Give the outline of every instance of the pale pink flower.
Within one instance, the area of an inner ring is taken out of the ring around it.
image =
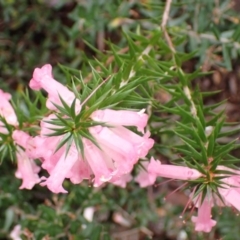
[[[18,125],[18,121],[14,110],[10,103],[11,96],[10,94],[5,92],[0,89],[0,115],[5,118],[7,123],[11,125],[17,126]]]
[[[223,182],[226,184],[221,187],[218,188],[218,190],[222,197],[226,202],[227,204],[232,206],[236,208],[236,209],[240,211],[240,182],[239,184],[240,176],[238,175],[233,175],[233,176],[226,178],[223,179]]]
[[[40,169],[33,160],[29,159],[29,158],[25,152],[19,147],[18,147],[16,152],[18,168],[15,174],[16,177],[22,179],[22,184],[20,187],[20,189],[26,188],[27,189],[32,189],[34,185],[40,182],[39,176],[38,175],[38,171],[39,173]]]
[[[197,208],[198,206],[198,217],[192,217],[192,220],[195,224],[195,230],[198,231],[210,232],[212,227],[216,225],[216,221],[212,220],[211,217],[211,208],[214,204],[220,207],[228,206],[232,206],[236,208],[236,209],[240,211],[240,201],[239,203],[240,195],[240,180],[239,171],[222,166],[218,166],[217,169],[220,170],[226,170],[233,173],[234,174],[230,176],[226,176],[226,177],[222,179],[223,184],[219,188],[218,186],[218,191],[221,196],[221,200],[218,195],[213,192],[207,195],[201,206],[201,195],[198,200],[198,201],[193,200],[194,203]],[[223,174],[218,174],[218,176],[223,176]]]
[[[62,185],[64,180],[67,176],[67,175],[79,158],[80,157],[78,152],[74,145],[72,145],[69,150],[69,151],[66,156],[66,152],[63,153],[60,158],[57,162],[50,175],[48,178],[44,177],[40,178],[44,181],[42,183],[41,181],[41,186],[47,186],[49,190],[50,190],[55,193],[67,193],[67,192],[63,187]]]
[[[14,130],[12,136],[13,140],[19,145],[25,148],[26,148],[27,144],[27,143],[31,137],[30,135],[20,130]]]
[[[195,224],[195,230],[198,231],[206,232],[210,232],[213,226],[214,227],[216,225],[216,221],[211,219],[211,213],[212,203],[211,196],[209,200],[208,197],[205,197],[202,203],[198,209],[198,215],[197,217],[193,216],[192,219],[192,220]]]
[[[137,154],[138,158],[142,158],[146,157],[146,156],[151,148],[152,148],[154,144],[154,140],[150,138],[150,134],[148,131],[142,136],[141,136],[126,128],[121,126],[118,126],[110,129],[119,136],[126,139],[132,143],[137,152]]]
[[[195,169],[192,169],[188,167],[182,166],[178,166],[166,164],[161,164],[161,162],[159,161],[157,161],[153,158],[152,157],[148,166],[148,172],[156,175],[161,177],[168,178],[176,179],[181,180],[194,180],[199,178],[203,175],[200,172]]]
[[[133,132],[126,128],[128,126],[136,127],[138,131],[143,131],[147,123],[148,117],[143,110],[138,112],[127,110],[116,110],[106,109],[94,111],[91,116],[91,120],[106,123],[107,127],[101,126],[101,123],[88,129],[90,133],[95,139],[98,146],[89,140],[83,137],[81,138],[83,145],[83,153],[79,153],[74,142],[70,147],[69,151],[66,155],[66,145],[62,146],[57,152],[56,150],[57,146],[62,140],[64,136],[57,136],[51,137],[47,136],[60,126],[54,125],[54,120],[56,117],[53,113],[41,121],[41,130],[39,138],[35,137],[24,136],[19,140],[19,144],[25,148],[28,155],[38,157],[42,162],[42,167],[48,171],[50,177],[41,177],[42,182],[41,185],[46,186],[55,193],[63,192],[67,192],[62,186],[64,179],[68,178],[75,184],[79,183],[84,179],[90,179],[95,187],[97,187],[106,182],[111,182],[125,186],[127,181],[130,179],[129,174],[132,170],[134,165],[140,158],[145,157],[155,142],[150,137],[149,131],[141,136]],[[47,108],[57,110],[53,104],[62,105],[59,97],[60,95],[69,107],[75,99],[75,95],[65,87],[52,78],[52,66],[48,64],[34,70],[33,77],[30,82],[30,88],[37,90],[43,88],[48,94]],[[80,101],[76,99],[76,109],[79,113],[81,109]]]
[[[104,110],[98,110],[94,112],[91,116],[93,120],[105,123],[113,127],[105,127],[99,126],[93,127],[89,129],[90,133],[92,134],[99,144],[101,148],[105,152],[109,155],[114,162],[114,166],[118,169],[118,173],[126,174],[130,172],[135,164],[139,158],[146,156],[148,152],[152,147],[154,143],[153,139],[149,139],[149,135],[148,131],[143,137],[122,126],[136,126],[141,132],[147,124],[147,115],[142,112],[120,111],[106,109]],[[130,119],[128,122],[128,118]]]
[[[159,161],[154,160],[152,157],[148,166],[148,170],[149,174],[155,174],[155,176],[157,176],[179,180],[194,180],[199,178],[203,175],[200,172],[195,169],[192,169],[188,167],[163,164]],[[197,217],[193,216],[192,220],[195,224],[195,230],[197,231],[210,232],[212,228],[212,227],[216,225],[216,221],[212,220],[211,217],[211,213],[212,201],[211,201],[206,197],[201,204],[201,199],[199,195],[197,199],[192,199],[192,200],[197,208],[198,206],[198,215]]]
[[[39,179],[38,172],[40,171],[40,167],[37,166],[33,159],[34,159],[32,153],[33,151],[34,153],[34,147],[32,150],[29,146],[30,139],[33,138],[24,132],[19,130],[14,130],[12,135],[14,142],[18,144],[16,153],[17,159],[18,168],[15,174],[16,177],[22,179],[23,181],[21,187],[20,185],[20,189],[26,188],[27,189],[32,189],[34,185],[40,182],[40,177]],[[19,146],[25,148],[25,151],[20,148]]]
[[[145,157],[154,144],[153,140],[149,138],[150,133],[149,135],[148,131],[143,137],[135,133],[124,127],[125,126],[136,126],[138,130],[142,131],[147,123],[147,115],[142,112],[120,111],[107,109],[103,110],[98,110],[94,112],[91,116],[93,120],[106,123],[106,124],[112,126],[110,127],[99,126],[91,127],[89,130],[99,145],[103,155],[105,159],[105,163],[111,171],[112,178],[109,177],[108,181],[123,187],[126,186],[126,182],[130,181],[129,173],[132,171],[134,165],[141,157]]]
[[[0,133],[7,135],[9,132],[6,127],[3,123],[3,122],[0,121]],[[1,136],[0,139],[2,139]]]
[[[40,136],[32,137],[28,134],[20,130],[14,130],[12,135],[13,139],[17,144],[25,149],[25,152],[27,156],[31,159],[38,159],[42,161],[42,168],[47,170],[50,173],[55,166],[57,162],[64,152],[66,150],[63,148],[60,149],[56,152],[55,152],[57,144],[59,143],[60,139],[60,137],[51,137],[51,138],[44,136]],[[44,131],[46,131],[44,127],[40,128]]]
[[[84,149],[85,159],[88,163],[95,177],[94,180],[94,186],[97,187],[101,185],[101,184],[110,180],[115,173],[114,172],[110,167],[109,169],[106,163],[106,155],[104,159],[104,156],[101,150],[97,147],[90,141],[86,139],[85,138],[84,145]]]
[[[127,170],[123,173],[127,173],[131,171],[134,164],[137,162],[138,158],[137,150],[129,140],[127,139],[122,138],[118,135],[114,133],[111,129],[107,127],[98,126],[96,127],[92,127],[89,129],[91,133],[98,143],[103,150],[114,160],[116,168],[120,166],[118,165],[122,165],[125,161],[126,168]]]
[[[42,121],[41,136],[33,137],[24,132],[16,129],[13,133],[13,138],[16,143],[25,149],[25,155],[31,158],[39,158],[42,162],[42,168],[46,169],[51,177],[47,178],[43,177],[40,179],[45,181],[41,185],[48,185],[49,189],[56,193],[61,192],[66,192],[62,187],[62,183],[65,178],[69,178],[74,183],[80,183],[84,179],[89,179],[91,174],[90,175],[89,167],[84,161],[80,160],[74,163],[67,162],[65,166],[64,159],[66,151],[65,147],[60,148],[56,153],[55,151],[57,145],[61,139],[61,137],[48,137],[44,134],[52,133],[47,127],[53,126],[50,124]],[[55,115],[51,115],[43,120],[50,120]],[[72,150],[69,157],[71,157],[74,150]],[[68,164],[73,164],[73,166],[69,166]],[[55,176],[57,179],[52,180]],[[19,176],[17,171],[17,176]],[[60,166],[64,165],[63,167]],[[68,161],[68,159],[65,160]]]
[[[80,183],[84,179],[91,179],[92,174],[94,177],[93,182],[95,187],[99,186],[105,182],[110,181],[112,177],[117,173],[112,159],[90,141],[84,138],[83,137],[84,151],[84,158],[83,160],[79,153],[74,159],[68,160],[68,153],[65,161],[59,160],[65,157],[65,148],[64,146],[55,153],[54,152],[59,141],[60,141],[61,137],[48,137],[45,135],[51,133],[51,130],[48,129],[54,126],[46,122],[44,118],[41,124],[41,136],[45,138],[50,143],[45,145],[46,152],[50,151],[51,152],[49,155],[42,156],[44,160],[42,166],[44,168],[49,172],[50,176],[47,178],[43,177],[42,179],[47,181],[40,185],[47,185],[50,190],[56,193],[58,192],[66,192],[62,187],[62,183],[65,178],[69,178],[73,183]],[[52,115],[47,118],[48,122],[52,118],[54,118],[54,115]],[[65,168],[64,166],[70,164]],[[59,162],[59,161],[61,161],[61,166]],[[54,184],[57,184],[57,188]]]
[[[138,112],[136,112],[128,110],[118,110],[107,109],[103,110],[98,110],[94,112],[91,116],[93,120],[98,121],[106,122],[110,125],[117,126],[121,125],[124,126],[136,126],[138,130],[139,131],[143,133],[148,120],[148,115],[144,113],[145,109],[142,110]]]
[[[41,185],[43,186],[47,186],[52,192],[57,193],[68,193],[62,186],[64,180],[67,176],[77,161],[79,157],[79,155],[74,145],[71,146],[67,155],[66,154],[66,146],[61,147],[57,152],[56,149],[62,138],[62,136],[54,136],[50,137],[46,136],[54,131],[49,128],[57,127],[47,122],[57,117],[53,113],[47,117],[42,119],[41,124],[41,128],[40,137],[42,140],[38,147],[42,151],[38,150],[38,155],[42,160],[42,168],[46,169],[50,175],[49,177],[41,177],[42,182]]]
[[[142,164],[144,168],[141,168],[140,172],[138,174],[135,178],[135,180],[138,184],[139,182],[140,187],[142,187],[143,188],[154,184],[155,180],[156,182],[157,175],[153,173],[149,173],[148,170],[149,163],[145,162],[143,163]]]
[[[44,89],[48,94],[48,99],[46,104],[49,109],[52,110],[57,110],[57,108],[53,105],[56,104],[62,106],[61,99],[60,101],[59,94],[63,100],[70,106],[76,98],[75,107],[76,113],[79,113],[81,110],[81,105],[79,100],[75,97],[74,93],[53,78],[52,71],[52,67],[50,64],[46,64],[41,68],[35,68],[32,79],[30,81],[29,85],[33,90],[37,90]]]
[[[45,143],[44,144],[44,139],[38,136],[34,137],[31,136],[25,132],[20,130],[14,130],[12,136],[13,139],[17,144],[25,149],[25,152],[29,158],[34,159],[41,158],[42,156],[41,152],[47,153],[46,152],[46,148],[44,147]]]
[[[66,147],[62,146],[57,152],[56,149],[57,145],[61,142],[62,136],[56,136],[48,137],[47,135],[53,132],[50,128],[55,128],[57,127],[47,122],[57,117],[53,114],[52,114],[45,118],[41,122],[41,128],[40,137],[44,140],[41,148],[45,150],[40,153],[42,160],[43,158],[42,168],[46,169],[50,175],[48,178],[44,177],[40,178],[45,181],[40,185],[44,186],[46,185],[49,189],[55,193],[61,192],[66,193],[67,191],[61,186],[65,178],[69,178],[72,183],[76,184],[80,183],[84,179],[89,179],[92,173],[89,166],[88,162],[83,160],[81,156],[77,151],[74,144],[70,147],[70,150],[66,156]]]
[[[20,237],[21,233],[21,226],[20,225],[16,225],[10,233],[10,235],[9,235],[12,240],[22,240],[21,235]]]
[[[132,180],[132,176],[129,172],[128,174],[121,175],[120,177],[114,177],[109,181],[113,184],[119,187],[124,188],[126,187],[127,183],[131,181]]]
[[[94,176],[93,185],[97,187],[106,182],[111,182],[125,187],[126,180],[125,175],[131,172],[135,163],[138,161],[139,157],[145,156],[153,144],[153,140],[148,138],[148,134],[142,137],[134,133],[130,134],[131,131],[121,126],[112,128],[98,126],[92,127],[89,129],[101,148],[96,147],[89,139],[82,138],[84,147],[84,159],[82,159],[81,155],[76,153],[70,158],[68,153],[65,160],[65,148],[64,146],[55,153],[56,147],[62,137],[47,137],[46,135],[52,132],[53,125],[44,121],[53,119],[55,115],[50,115],[41,122],[41,137],[45,139],[48,143],[44,142],[43,146],[46,153],[42,155],[43,162],[42,167],[48,171],[50,175],[48,178],[43,177],[44,182],[40,185],[46,185],[52,191],[56,193],[67,191],[61,186],[65,178],[69,178],[74,183],[79,183],[84,179],[91,179],[92,174]],[[123,129],[127,134],[127,138],[120,134]]]
[[[82,182],[83,180],[87,179],[91,179],[92,172],[89,166],[87,161],[86,161],[81,158],[79,158],[75,163],[71,169],[68,173],[66,177],[67,179],[68,177],[73,184],[78,184]]]
[[[219,198],[216,194],[212,195],[214,196],[215,204],[221,207],[224,206],[232,206],[234,207],[240,211],[240,206],[239,202],[240,196],[240,171],[223,166],[219,166],[218,165],[217,170],[221,170],[228,171],[229,173],[226,177],[221,180],[223,183],[220,188],[218,186],[218,191],[222,198],[223,199],[219,199]],[[224,176],[224,174],[219,174],[216,176]]]
[[[232,206],[240,211],[240,171],[232,169],[222,166],[218,166],[216,170],[222,170],[229,171],[229,174],[226,175],[222,174],[216,174],[216,177],[225,177],[221,179],[222,183],[220,187],[219,186],[217,190],[220,195],[222,199],[214,192],[209,192],[203,200],[203,202],[201,198],[201,194],[194,198],[193,199],[195,189],[190,196],[190,198],[194,204],[198,209],[198,217],[193,216],[192,220],[195,224],[195,231],[211,232],[212,227],[216,225],[216,221],[211,219],[211,209],[214,204],[220,206]],[[194,180],[204,176],[199,172],[195,169],[193,169],[186,167],[170,165],[162,164],[161,165],[160,161],[156,161],[152,158],[148,167],[148,172],[155,174],[158,176],[179,180],[183,180],[187,181],[190,180]]]
[[[34,138],[30,136],[26,133],[22,131],[16,129],[13,133],[13,138],[16,143],[22,147],[25,148],[25,153],[24,151],[20,149],[22,154],[29,158],[29,157],[33,159],[38,158],[42,160],[43,161],[42,166],[42,168],[46,169],[50,174],[56,166],[56,165],[59,160],[65,152],[65,151],[64,147],[55,153],[55,149],[59,141],[59,139],[56,140],[56,137],[53,137],[53,139],[45,137],[34,137]],[[16,176],[18,177],[22,177],[18,174],[19,172],[18,170]],[[41,182],[39,177],[37,182]]]

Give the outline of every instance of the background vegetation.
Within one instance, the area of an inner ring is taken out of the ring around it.
[[[150,128],[156,143],[152,153],[158,158],[167,163],[175,158],[176,150],[171,148],[174,135],[166,130],[166,118],[174,120],[174,114],[163,110],[161,106],[171,107],[169,91],[176,84],[174,73],[170,71],[173,64],[171,59],[169,46],[160,27],[166,1],[156,0],[107,0],[81,0],[63,1],[0,0],[0,88],[13,94],[13,98],[17,99],[25,90],[35,67],[48,63],[53,64],[55,77],[65,84],[69,81],[57,64],[61,64],[81,71],[85,81],[92,81],[91,66],[102,74],[118,71],[118,78],[128,76],[131,70],[136,71],[136,77],[142,76],[154,80],[153,85],[138,90],[143,99],[139,105],[143,107],[153,94],[151,113]],[[0,239],[7,239],[15,225],[20,224],[23,230],[22,239],[128,239],[158,239],[180,240],[215,239],[240,239],[239,220],[238,214],[230,209],[216,210],[215,214],[218,224],[210,234],[194,233],[194,227],[190,220],[191,212],[186,211],[185,224],[179,216],[188,200],[184,192],[176,192],[165,199],[163,198],[179,186],[177,182],[167,183],[142,189],[133,181],[123,189],[110,185],[95,189],[86,182],[78,186],[65,181],[65,186],[70,193],[66,195],[54,195],[45,188],[36,185],[32,191],[19,190],[20,181],[14,178],[17,163],[6,158],[2,163],[0,169]],[[217,92],[213,95],[203,95],[203,105],[208,106],[216,104],[215,112],[224,111],[226,123],[236,122],[240,120],[239,74],[240,32],[239,1],[221,0],[173,0],[167,26],[167,30],[177,51],[184,53],[179,61],[190,80],[190,86],[193,90]],[[88,209],[94,209],[94,217],[91,222],[83,217]],[[139,58],[149,45],[154,46],[147,57]],[[224,136],[220,143],[226,143],[233,139],[233,136]],[[240,153],[238,149],[231,152],[236,158],[240,158]],[[136,167],[133,174],[135,176],[140,167]],[[170,83],[169,90],[164,87],[166,83]],[[222,100],[226,101],[218,105]]]

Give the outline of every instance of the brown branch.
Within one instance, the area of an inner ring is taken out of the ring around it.
[[[166,29],[166,27],[168,20],[172,0],[166,0],[166,3],[162,19],[161,27],[165,38],[172,52],[175,53],[175,49],[173,45],[172,41]]]

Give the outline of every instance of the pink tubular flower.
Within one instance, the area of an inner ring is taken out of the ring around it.
[[[10,235],[8,236],[10,236],[12,240],[22,240],[21,236],[20,236],[22,231],[21,230],[21,225],[16,225],[10,233]]]
[[[126,139],[122,138],[107,127],[97,126],[98,127],[94,127],[90,128],[90,132],[94,137],[100,145],[110,149],[112,151],[116,153],[120,154],[132,165],[136,162],[138,158],[137,151],[131,143]],[[118,162],[122,160],[115,158],[114,160]]]
[[[34,161],[30,159],[29,158],[26,154],[21,148],[17,148],[17,154],[16,152],[17,157],[18,167],[16,174],[15,174],[17,178],[19,178],[23,180],[22,184],[20,187],[20,189],[26,188],[27,189],[32,189],[34,185],[40,182],[40,180],[38,174],[37,174],[40,170],[40,168],[36,165]]]
[[[125,126],[136,126],[138,130],[139,131],[143,133],[148,120],[148,115],[144,113],[144,109],[138,112],[131,111],[127,110],[116,110],[107,109],[103,110],[98,110],[94,112],[91,116],[93,120],[98,121],[106,122],[111,125],[116,125],[116,126],[120,125]]]
[[[216,225],[216,221],[211,219],[211,209],[214,204],[220,206],[232,206],[240,211],[240,171],[228,168],[224,166],[218,166],[217,169],[218,170],[228,171],[228,173],[225,177],[224,174],[216,174],[216,177],[223,177],[221,180],[222,184],[217,189],[217,190],[221,197],[213,191],[208,191],[204,199],[201,199],[202,195],[201,194],[194,198],[193,199],[195,190],[193,192],[190,196],[190,199],[193,203],[198,209],[198,216],[193,216],[192,220],[195,224],[195,231],[210,232],[212,228]],[[205,177],[195,169],[190,169],[192,168],[171,165],[161,164],[160,161],[155,161],[152,157],[148,167],[148,174],[154,174],[161,177],[165,177],[177,180],[184,180],[186,181],[191,180],[195,180],[201,177]],[[213,178],[215,177],[213,174]]]
[[[41,137],[37,136],[36,137],[32,137],[28,134],[20,130],[14,130],[12,136],[13,139],[16,144],[17,142],[17,144],[25,149],[25,153],[26,153],[28,157],[32,159],[41,158],[42,154],[38,152],[43,148],[44,141]],[[44,152],[46,153],[46,148]]]
[[[142,112],[138,113],[129,111],[118,111],[107,109],[103,110],[98,110],[94,112],[91,116],[93,120],[106,123],[113,126],[112,128],[97,126],[89,129],[92,135],[93,135],[105,152],[109,152],[111,157],[114,161],[116,166],[123,165],[123,163],[126,167],[125,174],[131,171],[133,166],[137,161],[140,157],[145,157],[154,144],[153,140],[149,138],[149,133],[147,133],[142,137],[137,134],[122,126],[134,126],[138,128],[141,132],[147,123],[147,115]],[[125,118],[124,119],[123,114],[125,114]],[[128,117],[130,119],[128,122]]]
[[[150,133],[147,131],[143,136],[139,136],[139,135],[133,132],[126,128],[121,126],[118,126],[110,129],[119,136],[123,138],[127,139],[133,144],[135,149],[136,149],[138,158],[143,158],[147,155],[149,151],[153,146],[154,142],[153,139],[149,138],[150,137]]]
[[[70,106],[76,98],[73,92],[71,92],[68,88],[64,86],[53,78],[52,73],[52,67],[50,64],[46,64],[41,68],[37,68],[34,70],[32,79],[30,81],[29,85],[33,90],[37,90],[44,89],[48,94],[48,99],[46,104],[49,109],[52,110],[56,110],[56,108],[53,103],[62,106],[61,99],[60,101],[59,95],[61,95],[61,98]],[[79,113],[81,110],[81,106],[80,102],[77,98],[76,100],[75,107],[76,113]]]
[[[216,221],[211,219],[211,215],[212,201],[206,197],[205,197],[200,207],[198,207],[198,215],[197,217],[193,216],[192,219],[192,220],[195,224],[195,230],[197,231],[210,232],[212,228],[212,227],[216,225]]]
[[[159,161],[157,161],[153,158],[151,158],[148,168],[148,172],[151,173],[152,173],[158,176],[180,180],[194,180],[199,178],[202,174],[198,171],[197,170],[182,166],[178,166],[165,164],[161,164],[161,162]]]
[[[200,172],[195,169],[192,169],[188,167],[171,165],[163,164],[162,165],[160,161],[156,161],[152,157],[148,166],[148,170],[149,174],[154,174],[157,176],[179,180],[195,180],[201,177],[202,175]],[[203,200],[202,204],[198,197],[197,202],[192,199],[196,207],[198,207],[198,215],[197,217],[193,216],[192,220],[195,224],[195,230],[197,231],[210,232],[212,228],[212,227],[216,225],[216,221],[212,220],[211,217],[211,213],[212,201],[210,201],[207,197]]]
[[[67,178],[71,179],[70,180],[73,184],[77,184],[81,183],[84,179],[90,179],[92,173],[87,161],[83,160],[84,159],[79,158],[77,162],[76,162],[68,173]]]
[[[120,178],[115,178],[113,177],[110,182],[115,185],[122,188],[125,188],[128,182],[130,182],[132,179],[132,177],[130,173],[122,175]]]
[[[11,100],[11,95],[8,93],[3,92],[0,88],[0,115],[5,118],[8,124],[12,125],[17,126],[18,124],[17,118],[15,112],[13,108],[9,102],[10,98]]]
[[[12,136],[13,140],[19,145],[25,148],[26,148],[28,140],[31,138],[30,135],[29,135],[26,133],[20,130],[14,130]]]
[[[94,112],[91,116],[93,120],[106,123],[108,125],[112,126],[111,128],[107,127],[100,126],[92,127],[89,130],[92,135],[98,143],[106,159],[108,159],[107,163],[108,169],[113,169],[111,174],[112,178],[108,180],[117,185],[126,186],[126,182],[130,181],[129,174],[132,170],[134,165],[140,157],[145,157],[154,144],[153,140],[149,138],[149,133],[144,134],[144,136],[141,136],[135,133],[124,127],[125,126],[135,126],[138,130],[142,131],[147,123],[147,115],[142,112],[121,111],[117,111],[109,109],[103,110],[98,110]]]
[[[233,176],[223,179],[223,180],[226,185],[220,188],[219,186],[218,190],[222,197],[226,202],[227,204],[231,205],[240,211],[240,181],[240,176],[238,175],[233,175]]]
[[[19,147],[17,147],[17,154],[16,152],[17,158],[18,168],[15,174],[17,178],[19,178],[23,180],[22,184],[19,189],[27,188],[25,189],[32,189],[34,185],[40,182],[40,177],[39,179],[38,172],[40,171],[40,167],[37,166],[32,157],[31,152],[31,151],[35,151],[33,149],[31,150],[27,147],[29,146],[28,142],[29,142],[31,138],[28,134],[23,132],[19,130],[15,130],[12,136],[15,143],[24,148],[25,148],[25,152]]]
[[[40,178],[43,182],[40,184],[43,186],[47,186],[52,192],[57,193],[67,193],[67,192],[62,185],[65,178],[67,178],[70,173],[71,169],[75,166],[79,158],[79,155],[75,147],[76,146],[72,144],[67,155],[66,154],[66,149],[64,146],[57,151],[56,150],[57,146],[61,140],[62,136],[50,137],[46,136],[53,132],[49,128],[53,127],[52,124],[45,122],[55,118],[54,113],[45,118],[41,122],[41,131],[40,136],[42,140],[42,145],[39,145],[39,148],[43,151],[39,151],[38,155],[43,160],[42,167],[47,170],[50,175],[48,178],[44,177]],[[71,177],[75,177],[72,174]]]
[[[76,184],[80,183],[83,179],[89,179],[93,182],[93,186],[98,187],[107,182],[120,185],[124,187],[131,178],[129,174],[132,170],[135,163],[141,158],[146,156],[154,143],[150,136],[149,132],[144,133],[143,131],[147,123],[148,117],[143,110],[138,112],[127,110],[115,110],[107,109],[103,110],[96,110],[89,118],[83,120],[99,122],[99,125],[94,125],[86,129],[96,141],[97,145],[81,135],[81,141],[83,145],[83,153],[78,152],[74,142],[72,142],[68,154],[65,144],[56,152],[56,148],[66,135],[50,136],[47,135],[54,133],[54,129],[61,128],[59,125],[54,125],[54,120],[57,119],[56,115],[52,114],[42,119],[40,136],[32,137],[22,133],[22,138],[15,134],[14,137],[20,146],[24,147],[28,155],[32,157],[39,158],[42,162],[42,168],[46,169],[49,174],[49,177],[42,177],[42,186],[46,186],[54,193],[67,192],[62,186],[64,179],[69,179],[72,183]],[[35,90],[44,89],[48,94],[47,107],[52,110],[59,111],[54,105],[62,105],[60,95],[69,107],[75,99],[75,95],[64,86],[55,80],[52,75],[52,69],[51,65],[47,64],[40,68],[34,70],[33,76],[30,82],[30,87]],[[138,131],[141,131],[143,136],[137,134],[126,128],[129,126],[136,127]],[[80,101],[76,99],[76,112],[79,113],[81,109]],[[101,123],[111,126],[110,127],[102,126]],[[74,129],[74,134],[78,134],[77,130]],[[66,116],[66,120],[71,116]],[[65,134],[72,134],[70,132]]]
[[[74,145],[72,145],[68,153],[64,152],[56,164],[56,165],[52,171],[51,170],[51,175],[47,178],[42,176],[41,180],[45,180],[40,184],[43,186],[47,186],[52,192],[57,193],[67,193],[67,191],[63,188],[62,184],[67,175],[74,165],[79,158],[79,155]]]
[[[84,142],[85,142],[84,146],[85,146],[84,150],[85,154],[86,161],[87,161],[94,174],[95,177],[94,182],[94,186],[96,187],[100,186],[103,182],[106,182],[110,180],[114,174],[114,172],[109,168],[108,167],[104,158],[104,156],[100,149],[93,144],[93,143],[86,139]]]
[[[135,181],[139,183],[140,187],[142,187],[143,188],[154,184],[155,180],[156,182],[157,175],[153,173],[149,173],[148,170],[149,163],[144,162],[143,165],[143,167],[146,169],[141,169],[139,173],[135,179]],[[153,161],[153,158],[150,160]]]
[[[65,178],[69,178],[74,183],[79,183],[84,179],[91,179],[92,173],[94,177],[93,184],[96,188],[97,187],[106,182],[111,182],[118,185],[125,186],[127,180],[124,176],[132,170],[133,166],[139,158],[141,156],[145,156],[150,147],[153,145],[153,140],[148,138],[147,136],[141,137],[133,132],[131,138],[126,139],[118,134],[114,132],[115,128],[108,129],[110,128],[100,126],[90,127],[90,131],[96,139],[101,148],[96,147],[90,140],[83,138],[84,150],[84,159],[77,153],[70,158],[68,153],[65,160],[65,147],[60,148],[55,154],[56,147],[62,137],[46,137],[47,134],[52,133],[49,129],[54,127],[54,126],[46,122],[56,117],[53,114],[41,121],[41,136],[44,140],[43,144],[44,152],[41,156],[43,160],[42,167],[48,171],[50,175],[48,178],[40,178],[45,181],[41,185],[46,186],[55,193],[64,192],[65,194],[66,190],[62,188],[62,183]],[[131,131],[120,126],[118,131],[122,129],[127,131],[129,136]],[[147,144],[143,144],[148,141],[150,142]]]

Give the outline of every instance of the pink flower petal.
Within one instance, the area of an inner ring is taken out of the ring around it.
[[[153,173],[160,177],[176,179],[181,180],[193,180],[198,178],[201,177],[202,174],[198,171],[195,169],[187,168],[189,167],[171,165],[165,164],[161,164],[161,162],[159,161],[154,160],[153,156],[150,161],[150,163],[148,167],[148,171],[149,173]]]
[[[17,151],[16,156],[17,154],[18,167],[17,171],[15,174],[16,177],[22,179],[23,181],[21,187],[20,185],[20,189],[26,188],[27,189],[32,189],[34,185],[40,182],[40,178],[39,178],[37,173],[40,171],[40,168],[36,165],[34,161],[29,159],[25,152],[20,148],[18,148]]]
[[[197,231],[210,232],[213,226],[214,227],[216,225],[216,221],[211,219],[211,213],[212,201],[206,198],[205,198],[202,204],[198,209],[198,215],[197,217],[193,216],[192,219],[192,220],[195,224],[195,230]]]
[[[93,173],[94,173],[95,178],[94,182],[94,186],[96,187],[100,186],[103,182],[109,181],[112,177],[113,171],[110,170],[107,166],[103,156],[100,149],[96,147],[93,143],[88,140],[86,140],[84,141],[85,145],[84,151],[85,155],[85,158],[91,168]]]
[[[69,172],[67,176],[73,184],[77,184],[81,183],[84,179],[90,179],[91,177],[92,172],[89,165],[88,166],[88,162],[80,158],[79,158],[77,162],[74,164],[72,168]]]
[[[131,161],[135,163],[136,162],[138,158],[136,149],[131,142],[127,141],[127,140],[120,137],[108,128],[106,127],[97,126],[99,127],[92,127],[89,129],[92,134],[100,145],[101,146],[102,144],[115,151],[126,156]]]
[[[59,94],[63,100],[70,106],[72,104],[76,97],[75,97],[74,93],[53,78],[52,73],[52,68],[50,64],[46,64],[41,68],[37,68],[34,70],[33,77],[30,81],[29,85],[31,89],[37,90],[44,89],[48,94],[48,99],[46,104],[49,109],[52,110],[57,110],[55,106],[53,105],[56,104],[62,106],[61,99],[60,101]],[[77,99],[76,98],[75,106],[76,113],[79,113],[81,109],[81,105],[79,100]]]
[[[8,236],[10,236],[12,240],[22,240],[21,236],[20,236],[22,231],[21,230],[21,225],[16,225],[10,233],[10,235]]]
[[[111,125],[133,126],[136,126],[138,130],[139,131],[143,132],[145,127],[146,127],[148,119],[148,115],[144,113],[144,109],[138,112],[136,112],[128,110],[116,110],[106,109],[104,110],[98,110],[94,112],[93,112],[92,116],[91,116],[93,120],[97,121],[106,122]]]
[[[16,126],[18,125],[18,121],[14,110],[12,106],[9,101],[11,99],[11,95],[8,93],[3,92],[0,88],[0,115],[5,118],[8,124]]]
[[[150,138],[150,133],[148,132],[145,133],[144,136],[140,136],[137,134],[124,127],[120,126],[119,126],[111,129],[112,131],[122,138],[124,138],[128,140],[128,141],[132,143],[137,151],[138,157],[141,158],[145,157],[148,153],[151,148],[152,148],[154,144],[154,140]]]
[[[157,175],[153,173],[150,173],[147,171],[149,163],[144,162],[143,165],[145,168],[144,170],[142,167],[138,175],[136,176],[135,181],[139,183],[140,187],[142,187],[143,188],[154,184],[155,180],[156,182]]]
[[[107,163],[110,169],[115,169],[116,174],[120,177],[123,173],[124,175],[131,172],[133,168],[135,162],[134,162],[122,153],[116,151],[112,149],[107,146],[102,144],[101,147],[102,150],[105,157],[105,160],[107,160]],[[111,159],[110,161],[106,159]]]
[[[64,180],[67,176],[69,172],[79,158],[78,153],[75,147],[76,146],[71,146],[69,151],[66,157],[64,152],[61,157],[56,164],[54,168],[51,172],[49,177],[47,178],[44,177],[41,179],[45,181],[40,184],[43,186],[47,186],[49,189],[50,190],[55,193],[61,193],[59,192],[66,193],[68,192],[62,187],[62,184]]]
[[[218,190],[221,195],[225,201],[233,206],[240,211],[240,186],[238,182],[232,177],[231,177],[223,179],[223,181],[227,184],[221,188],[219,186]]]
[[[132,178],[131,174],[127,173],[129,174],[120,175],[122,176],[117,178],[113,177],[110,181],[111,183],[119,187],[124,188],[126,187],[126,184],[132,180]]]

